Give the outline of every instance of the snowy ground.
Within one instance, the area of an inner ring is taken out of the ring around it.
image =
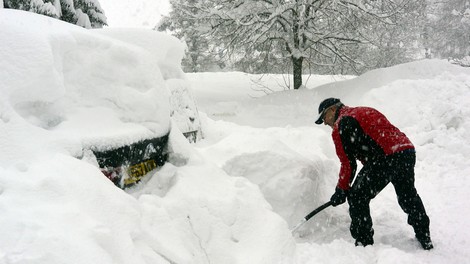
[[[373,71],[356,78],[312,76],[305,90],[285,91],[277,86],[281,76],[269,76],[262,81],[264,85],[279,91],[266,96],[254,90],[250,79],[259,77],[240,73],[218,73],[186,74],[185,81],[175,63],[182,53],[174,39],[142,32],[132,37],[139,40],[156,41],[161,49],[146,49],[115,37],[116,32],[89,31],[51,19],[12,10],[0,10],[0,150],[0,263],[236,263],[469,263],[469,191],[470,123],[470,73],[468,69],[437,60],[426,60]],[[288,230],[310,211],[328,200],[334,189],[339,166],[330,137],[330,128],[313,124],[318,103],[327,96],[340,97],[347,105],[368,105],[379,109],[411,138],[417,149],[416,185],[431,219],[431,232],[435,248],[428,252],[421,249],[396,201],[392,186],[388,186],[371,204],[376,243],[371,247],[355,248],[348,231],[349,220],[346,205],[326,209],[308,222],[296,237]],[[135,141],[150,135],[160,135],[167,132],[169,107],[164,101],[166,89],[176,82],[190,85],[201,114],[205,140],[190,145],[172,122],[170,137],[170,160],[165,166],[153,172],[139,185],[125,192],[117,188],[101,174],[87,148]],[[330,83],[342,79],[350,80]]]
[[[470,174],[468,136],[469,126],[470,73],[467,68],[456,67],[444,61],[426,60],[384,69],[372,71],[352,80],[324,85],[310,90],[281,92],[255,99],[249,96],[253,91],[247,84],[241,85],[236,95],[232,92],[239,83],[248,82],[249,77],[242,78],[243,74],[237,73],[224,74],[225,78],[218,78],[222,73],[187,74],[193,84],[195,96],[200,105],[200,111],[208,113],[206,139],[198,144],[197,149],[232,176],[243,176],[258,184],[265,197],[277,212],[292,225],[300,218],[299,211],[304,215],[327,200],[333,192],[338,163],[329,134],[331,128],[324,126],[317,126],[313,123],[319,101],[329,96],[339,96],[346,104],[372,106],[382,111],[413,140],[417,148],[416,185],[431,218],[431,228],[435,249],[430,252],[423,252],[415,239],[411,227],[406,224],[406,217],[397,204],[393,188],[389,185],[371,204],[376,243],[373,247],[355,248],[348,231],[349,219],[346,205],[327,209],[310,220],[308,229],[297,240],[295,259],[299,263],[468,263],[470,255],[466,249],[470,232],[467,222],[470,211],[468,204],[467,184],[465,178]],[[307,193],[300,185],[292,185],[300,174],[307,178],[312,173],[319,185],[307,187],[316,199],[308,200]],[[307,199],[304,209],[293,209]],[[218,96],[210,97],[210,90],[215,90]],[[221,82],[216,85],[210,85],[214,80]]]

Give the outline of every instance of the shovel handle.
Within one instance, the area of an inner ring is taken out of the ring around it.
[[[302,221],[293,228],[292,228],[291,232],[293,233],[297,231],[297,229],[298,229],[311,218],[318,213],[324,209],[332,205],[332,202],[330,201],[320,206],[311,212],[306,216],[302,219]]]
[[[328,202],[320,206],[311,212],[306,216],[304,217],[305,221],[307,221],[312,217],[321,211],[328,207],[332,205],[332,203],[333,202],[329,201]]]

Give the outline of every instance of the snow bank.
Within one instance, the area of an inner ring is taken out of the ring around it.
[[[201,157],[191,156],[184,167],[175,167],[171,165],[167,165],[141,189],[137,189],[132,193],[142,199],[155,199],[155,195],[165,197],[162,201],[171,216],[173,225],[178,227],[179,235],[195,247],[194,258],[188,263],[244,263],[248,260],[253,263],[290,263],[294,251],[295,245],[287,226],[286,222],[272,211],[270,206],[262,196],[257,186],[240,177],[228,177],[220,168],[207,164]],[[172,135],[172,163],[189,153],[183,149],[188,148],[186,140],[180,135]],[[171,186],[166,190],[161,186]],[[181,245],[175,245],[176,249]]]
[[[201,142],[198,147],[202,154],[224,170],[227,174],[237,177],[243,177],[258,185],[265,198],[271,205],[274,211],[284,218],[288,223],[290,227],[295,226],[309,211],[313,210],[312,206],[321,204],[329,198],[326,186],[334,186],[334,163],[320,163],[324,155],[316,148],[301,150],[298,146],[302,144],[306,146],[315,145],[316,139],[302,136],[308,133],[308,129],[296,133],[288,129],[271,128],[266,130],[235,126],[221,121],[210,121],[206,126],[207,131],[224,131],[224,134],[215,135],[208,133],[207,138],[215,142]]]
[[[465,74],[469,70],[462,67],[457,67],[444,60],[439,60],[435,59],[431,60],[427,59],[410,63],[394,66],[387,68],[373,70],[366,73],[355,79],[339,82],[330,83],[316,90],[317,91],[315,103],[318,105],[322,98],[335,97],[340,98],[347,97],[351,104],[360,104],[362,99],[363,95],[371,90],[387,85],[397,80],[408,80],[412,81],[423,80],[432,80],[437,76],[442,75],[447,73],[456,74],[460,73]]]
[[[258,263],[291,263],[296,246],[286,222],[274,212],[262,195],[258,187],[242,177],[230,177],[221,169],[202,158],[182,135],[174,121],[170,121],[170,108],[166,81],[180,80],[182,71],[175,61],[182,52],[174,45],[174,39],[157,36],[165,49],[152,50],[104,35],[97,31],[83,29],[60,21],[26,12],[1,9],[0,14],[0,129],[0,200],[0,263],[244,263],[248,260]],[[144,182],[127,193],[119,189],[100,172],[90,148],[103,149],[132,143],[144,138],[165,135],[170,129],[170,162],[146,176]],[[138,33],[139,39],[145,39],[146,33]],[[166,48],[173,49],[177,53],[167,53]]]

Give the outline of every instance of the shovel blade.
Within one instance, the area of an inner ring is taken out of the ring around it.
[[[293,234],[306,222],[308,221],[304,218],[304,219],[291,229],[291,233]]]

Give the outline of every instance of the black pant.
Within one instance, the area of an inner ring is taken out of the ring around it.
[[[372,222],[369,205],[371,200],[391,182],[395,189],[399,205],[408,216],[408,222],[414,229],[416,235],[429,234],[429,218],[426,213],[423,203],[416,190],[414,184],[414,169],[416,158],[414,150],[409,150],[386,156],[380,157],[366,163],[357,176],[357,178],[348,195],[349,211],[351,219],[350,231],[352,236],[358,242],[373,241],[373,237],[374,231],[372,227]]]

